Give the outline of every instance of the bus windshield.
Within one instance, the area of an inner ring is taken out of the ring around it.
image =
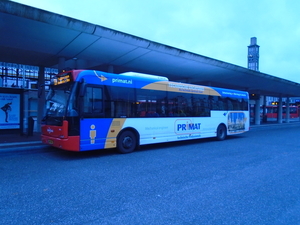
[[[51,87],[48,95],[46,101],[46,116],[49,117],[61,117],[66,116],[66,113],[67,105],[70,95],[73,86],[70,82],[66,84],[59,85],[53,86]]]

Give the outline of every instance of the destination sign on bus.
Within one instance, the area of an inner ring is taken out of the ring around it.
[[[71,81],[70,76],[71,75],[64,75],[66,76],[59,77],[55,79],[54,80],[54,85],[58,85],[70,82]]]

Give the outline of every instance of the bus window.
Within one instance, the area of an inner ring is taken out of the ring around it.
[[[138,102],[137,115],[139,117],[162,117],[167,116],[167,112],[168,108],[166,98],[166,93],[165,91],[155,90],[139,89],[141,90],[137,90],[137,104]]]
[[[294,114],[297,113],[297,108],[295,107],[290,107],[290,114]]]
[[[106,117],[121,118],[135,117],[136,113],[136,105],[135,94],[135,89],[131,88],[119,87],[107,87],[106,106]]]
[[[193,112],[194,113],[192,113],[194,117],[209,117],[210,115],[210,107],[209,102],[207,96],[197,95],[198,96],[194,96],[192,101],[193,107],[192,105]]]
[[[85,117],[103,117],[103,101],[102,88],[94,87],[89,87],[89,85],[86,89],[83,101],[83,113]]]

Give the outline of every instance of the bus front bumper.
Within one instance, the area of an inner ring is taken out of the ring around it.
[[[70,136],[67,138],[66,139],[53,137],[45,135],[41,135],[42,141],[45,144],[58,148],[69,151],[80,151],[79,144],[79,136]]]

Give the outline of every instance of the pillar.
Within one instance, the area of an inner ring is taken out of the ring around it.
[[[267,111],[266,107],[267,101],[267,96],[264,95],[263,98],[263,110],[262,114],[263,122],[267,122]]]
[[[26,86],[25,74],[27,73],[25,73],[26,67],[24,65],[20,65],[22,73],[22,88],[25,88]]]
[[[260,114],[260,98],[259,98],[255,100],[255,111],[254,115],[255,113],[255,119],[254,117],[255,121],[255,125],[260,125],[260,119],[261,121]]]
[[[5,87],[3,86],[7,87],[8,75],[8,68],[6,67],[3,69],[5,70],[5,74],[3,82],[3,84],[6,84],[2,86]],[[6,66],[7,66],[7,65],[6,64]]]
[[[289,108],[290,103],[290,99],[288,96],[286,99],[286,111],[285,122],[288,123],[290,122],[290,106]]]
[[[277,122],[281,124],[282,122],[282,97],[279,97],[279,102],[277,106]]]
[[[23,122],[23,128],[22,133],[24,134],[28,133],[28,125],[29,109],[29,93],[28,91],[24,91],[23,94],[23,103],[22,101],[23,107],[23,119],[22,124]],[[27,123],[27,127],[26,125]]]
[[[82,59],[77,59],[77,69],[85,69],[89,66],[87,66],[87,61]]]
[[[73,58],[73,66],[71,66],[72,69],[77,70],[78,68],[78,61],[77,63],[78,59],[77,58]]]
[[[65,58],[64,57],[60,57],[59,59],[58,66],[58,72],[61,73],[65,68]]]
[[[38,96],[38,106],[37,121],[37,131],[40,132],[41,130],[41,121],[43,117],[44,113],[45,105],[45,85],[44,87],[45,81],[45,68],[43,67],[39,67],[38,78],[38,86],[39,90],[40,88],[42,89],[37,92],[40,92],[40,96]]]
[[[114,69],[113,65],[109,65],[108,67],[108,71],[106,72],[110,73],[114,73]]]

